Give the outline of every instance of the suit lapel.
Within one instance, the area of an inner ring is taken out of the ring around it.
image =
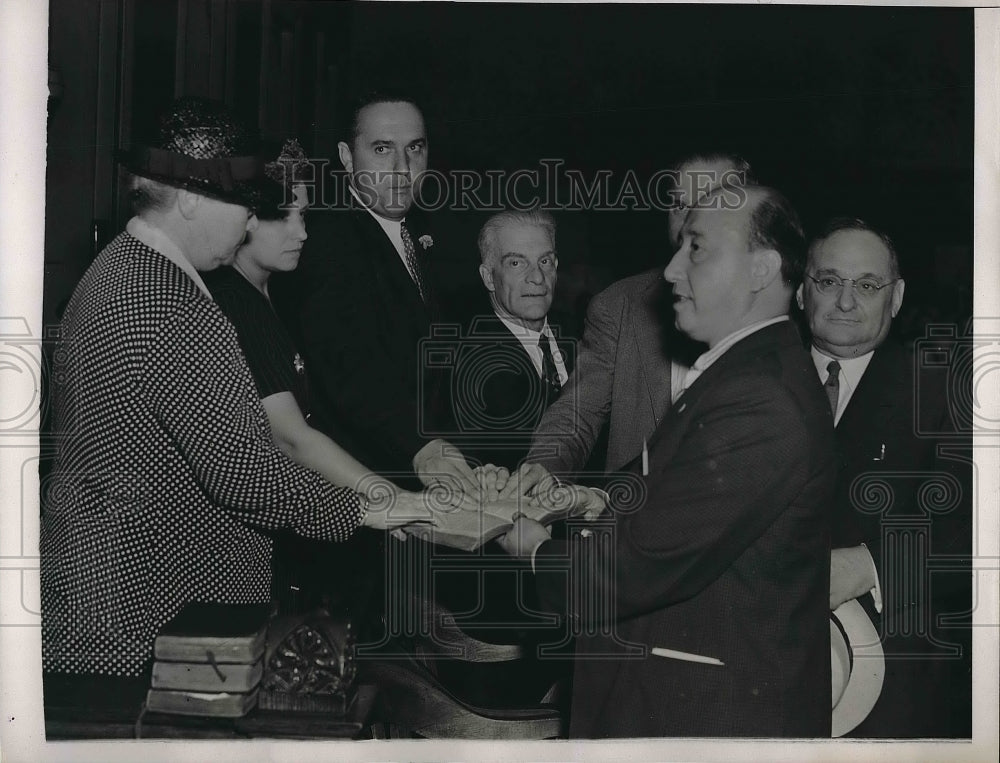
[[[873,422],[884,422],[890,420],[904,396],[898,393],[899,380],[896,374],[899,364],[899,356],[901,349],[893,343],[887,342],[875,351],[836,428],[839,433],[857,431],[871,428]]]
[[[562,356],[563,363],[566,369],[568,376],[572,374],[575,366],[576,344],[573,337],[562,329],[567,322],[561,321],[550,313],[548,317],[550,329]]]
[[[430,318],[430,311],[421,298],[419,291],[395,247],[383,229],[370,213],[363,209],[356,208],[352,211],[360,234],[369,244],[366,250],[376,257],[375,268],[377,281],[384,288],[409,304],[412,309],[421,311]]]
[[[669,408],[672,395],[671,385],[670,360],[663,351],[662,322],[663,318],[658,309],[658,298],[662,283],[658,277],[642,293],[638,301],[629,312],[629,318],[633,339],[633,350],[640,359],[639,365],[651,410],[654,426],[658,426],[662,417]],[[651,348],[658,348],[658,352],[651,352]]]
[[[475,321],[473,335],[491,338],[497,342],[507,344],[523,355],[528,365],[507,368],[506,371],[515,371],[531,390],[531,399],[537,399],[537,395],[543,391],[542,382],[535,370],[533,360],[525,347],[506,325],[494,315],[482,317]],[[508,393],[518,395],[518,383],[512,383],[508,388]]]
[[[763,350],[769,352],[788,345],[801,345],[797,330],[788,320],[760,329],[739,341],[725,352],[697,378],[669,410],[648,443],[651,452],[655,443],[659,451],[665,450],[672,454],[681,436],[686,429],[685,421],[690,411],[696,407],[705,393],[711,390],[717,380],[754,361]]]
[[[558,390],[553,391],[547,382],[542,380],[534,366],[534,360],[521,342],[503,322],[494,317],[492,323],[487,323],[490,332],[502,334],[501,338],[518,346],[527,358],[531,372],[527,381],[532,390],[533,398],[535,394],[545,395],[547,408],[558,394]],[[574,346],[572,342],[562,337],[559,325],[550,323],[549,327],[556,341],[557,346],[563,358],[563,363],[568,374],[572,373],[574,362]]]

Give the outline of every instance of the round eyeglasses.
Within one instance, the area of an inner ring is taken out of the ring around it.
[[[858,279],[841,278],[831,275],[825,275],[818,277],[806,273],[806,277],[813,281],[818,292],[825,295],[838,294],[842,288],[849,286],[853,288],[856,294],[863,298],[873,298],[884,288],[900,280],[894,279],[882,284],[874,278],[866,277]]]

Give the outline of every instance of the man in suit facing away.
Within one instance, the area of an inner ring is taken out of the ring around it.
[[[570,473],[584,470],[603,428],[608,425],[608,447],[603,469],[610,473],[621,469],[641,452],[643,442],[648,440],[670,407],[673,388],[679,384],[691,361],[703,347],[684,341],[685,337],[672,329],[671,297],[659,268],[621,279],[594,297],[589,306],[577,367],[562,396],[550,406],[537,427],[527,460],[551,472]],[[678,164],[673,192],[679,206],[668,215],[669,247],[675,248],[686,211],[700,196],[721,185],[741,185],[751,181],[749,162],[732,154],[709,153],[689,156]],[[522,479],[522,490],[530,488],[529,479]]]
[[[829,507],[836,473],[830,412],[798,333],[787,314],[805,260],[805,243],[796,212],[776,190],[750,186],[713,191],[689,212],[681,230],[680,247],[663,272],[673,291],[677,328],[709,348],[684,376],[682,391],[650,439],[648,455],[627,465],[643,484],[633,505],[612,504],[610,518],[564,543],[550,539],[542,526],[522,515],[502,542],[508,551],[531,563],[538,595],[547,610],[568,613],[578,633],[570,725],[571,737],[743,736],[822,737],[830,734]]]
[[[949,393],[916,369],[913,353],[890,336],[891,323],[902,305],[905,287],[895,246],[888,236],[858,219],[842,218],[831,221],[810,245],[806,276],[796,295],[812,333],[811,354],[820,380],[824,383],[834,417],[840,462],[831,559],[830,608],[858,597],[880,632],[887,663],[882,691],[870,715],[849,735],[859,737],[969,737],[971,730],[969,631],[935,622],[939,616],[964,614],[970,607],[969,571],[961,569],[971,548],[971,473],[960,452],[972,444],[958,435],[949,417]],[[886,506],[871,505],[871,496],[888,488],[890,499]],[[960,569],[933,574],[928,571],[937,562]],[[917,427],[917,412],[930,426]]]

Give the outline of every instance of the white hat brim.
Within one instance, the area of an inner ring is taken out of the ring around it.
[[[877,630],[860,603],[855,598],[839,606],[831,615],[831,656],[834,679],[832,719],[832,737],[839,737],[853,730],[868,716],[878,700],[883,684],[885,672],[885,657]],[[842,690],[838,692],[837,672],[844,670],[844,656],[849,651],[850,661],[847,666],[849,673]]]

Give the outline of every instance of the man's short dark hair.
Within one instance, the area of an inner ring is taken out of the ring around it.
[[[700,151],[682,156],[673,163],[674,170],[679,170],[689,165],[706,165],[718,163],[723,163],[728,165],[743,177],[743,185],[753,185],[757,183],[750,162],[737,153],[712,149],[712,150]]]
[[[890,275],[894,280],[901,277],[898,253],[895,244],[889,235],[883,231],[871,225],[862,219],[843,216],[833,218],[824,224],[820,230],[810,243],[808,251],[810,255],[820,243],[837,232],[847,230],[868,232],[878,237],[888,250],[890,257]]]
[[[711,177],[707,188],[701,186],[699,181],[699,190],[706,190],[720,188],[732,188],[758,184],[748,160],[735,153],[713,150],[685,154],[672,164],[672,171],[669,177],[672,190],[679,190],[682,172],[697,173],[707,172],[692,168],[704,168],[713,165],[720,165],[724,167],[721,177]],[[690,205],[691,199],[685,204]]]
[[[361,92],[350,101],[346,119],[341,130],[341,139],[353,148],[354,142],[359,133],[359,116],[361,111],[368,106],[383,103],[407,103],[413,106],[423,115],[423,111],[419,103],[411,93],[401,88],[389,87],[382,87]]]
[[[787,199],[773,188],[757,187],[757,191],[762,194],[750,216],[748,224],[748,242],[750,251],[765,249],[772,249],[778,252],[781,258],[781,274],[784,282],[793,288],[797,287],[801,282],[804,271],[807,247],[803,229],[798,215]]]

